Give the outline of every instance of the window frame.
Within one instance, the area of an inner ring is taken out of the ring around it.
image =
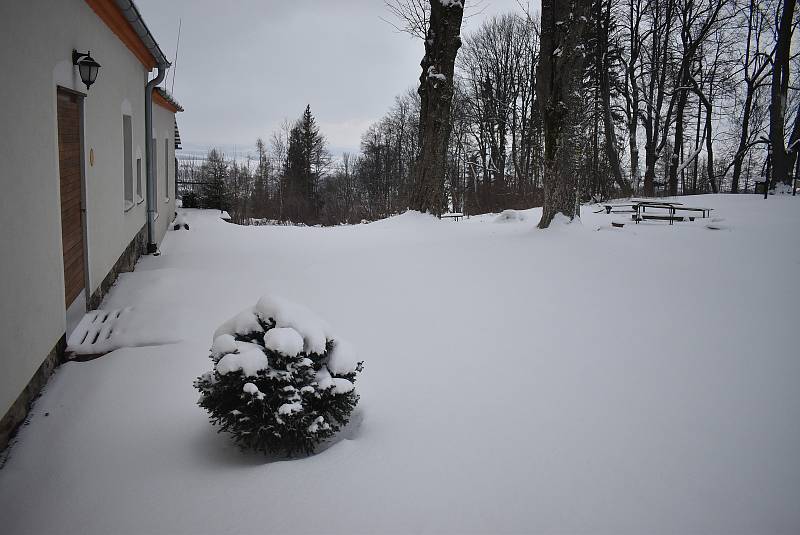
[[[170,174],[169,170],[170,154],[169,138],[165,138],[164,141],[165,150],[164,153],[165,173],[164,184],[164,203],[169,203],[170,199],[169,190],[170,192],[169,183]]]
[[[122,114],[123,132],[123,204],[124,212],[128,212],[136,205],[135,198],[133,167],[133,127],[132,116],[128,114]]]
[[[142,170],[142,158],[138,157],[136,160],[136,187],[137,205],[143,203],[145,199],[142,193],[143,189]]]

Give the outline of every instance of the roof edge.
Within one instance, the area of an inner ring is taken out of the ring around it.
[[[166,67],[172,66],[159,46],[143,19],[138,9],[131,0],[113,0],[122,13],[124,17],[136,33],[143,44],[154,58],[157,66]]]
[[[163,88],[157,86],[155,89],[153,102],[175,113],[184,111],[183,107],[178,103],[172,95]]]

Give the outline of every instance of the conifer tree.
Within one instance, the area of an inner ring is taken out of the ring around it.
[[[265,144],[261,138],[257,138],[256,146],[258,162],[256,168],[253,183],[252,204],[252,212],[256,217],[261,218],[266,216],[268,201],[269,201],[268,182],[268,162]]]
[[[201,168],[201,175],[203,178],[203,182],[200,193],[200,203],[202,207],[223,210],[227,210],[228,206],[227,200],[228,198],[226,181],[228,174],[228,165],[223,156],[216,148],[212,148],[209,152],[206,159]]]
[[[356,377],[363,367],[352,346],[342,339],[331,336],[329,326],[309,310],[279,298],[263,296],[256,305],[241,312],[217,329],[211,351],[213,369],[197,378],[193,385],[202,393],[198,404],[209,412],[211,421],[220,426],[220,430],[230,433],[242,449],[251,449],[265,453],[310,454],[322,442],[330,438],[347,423],[359,397],[355,390]]]
[[[316,223],[319,217],[320,205],[318,186],[319,180],[330,159],[327,152],[325,139],[320,132],[308,104],[303,114],[292,129],[289,138],[286,175],[287,190],[289,195],[287,213],[290,219],[307,223]]]

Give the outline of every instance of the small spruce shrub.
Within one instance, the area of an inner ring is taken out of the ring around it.
[[[182,202],[181,206],[184,208],[199,208],[199,200],[197,194],[193,192],[185,192],[182,197]]]
[[[255,307],[246,310],[224,323],[215,333],[210,357],[214,368],[195,380],[194,385],[201,393],[198,404],[209,412],[211,422],[219,426],[219,432],[229,432],[241,449],[251,449],[265,453],[311,454],[322,441],[330,438],[346,424],[359,399],[355,389],[356,375],[362,370],[363,362],[357,361],[354,350],[347,342],[331,335],[330,327],[307,309],[279,298],[263,297]]]

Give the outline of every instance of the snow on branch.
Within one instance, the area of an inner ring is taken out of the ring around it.
[[[446,75],[437,72],[435,66],[432,65],[427,68],[427,77],[429,80],[434,79],[434,85],[438,81],[445,82],[447,79]]]
[[[690,155],[688,159],[681,163],[677,169],[676,174],[680,174],[691,162],[699,156],[703,149],[702,144],[702,140],[700,144],[697,149]],[[705,138],[705,135],[702,137]]]

